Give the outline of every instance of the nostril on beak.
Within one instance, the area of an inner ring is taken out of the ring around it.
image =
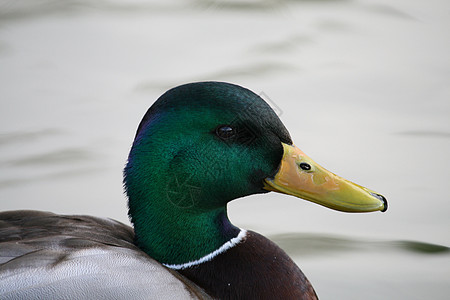
[[[380,211],[383,212],[387,211],[388,207],[388,203],[385,197],[380,194],[374,193],[369,193],[373,196],[377,198],[383,202],[384,206],[383,210]]]

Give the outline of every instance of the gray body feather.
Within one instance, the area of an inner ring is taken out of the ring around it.
[[[205,299],[209,298],[201,289],[179,274],[166,268],[143,252],[133,244],[134,234],[132,228],[114,220],[85,216],[67,216],[35,211],[12,211],[0,213],[0,299],[167,299]]]

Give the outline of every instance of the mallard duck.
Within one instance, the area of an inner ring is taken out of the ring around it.
[[[264,100],[250,90],[233,84],[217,82],[200,82],[182,85],[167,91],[149,108],[139,125],[124,171],[124,187],[128,197],[129,215],[133,228],[113,220],[87,216],[70,216],[34,211],[11,211],[0,213],[0,299],[286,299],[317,299],[315,291],[300,269],[286,253],[274,243],[260,234],[233,226],[227,215],[227,202],[249,195],[274,191],[302,198],[336,210],[351,212],[385,211],[388,207],[385,198],[379,194],[341,178],[321,167],[294,145],[288,132],[276,114]]]

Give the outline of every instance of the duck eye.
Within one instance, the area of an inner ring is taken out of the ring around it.
[[[311,165],[307,163],[303,162],[299,164],[299,167],[303,170],[307,171],[311,170]]]
[[[222,125],[216,128],[216,135],[220,138],[225,140],[230,138],[234,136],[236,134],[236,130],[232,127],[228,125]]]

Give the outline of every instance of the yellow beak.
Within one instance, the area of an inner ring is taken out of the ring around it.
[[[386,211],[388,206],[386,199],[381,195],[373,191],[342,178],[328,171],[316,163],[298,148],[293,145],[289,145],[282,143],[284,150],[283,157],[278,171],[273,178],[265,178],[265,190],[274,191],[291,195],[337,210],[347,212],[359,212]]]

